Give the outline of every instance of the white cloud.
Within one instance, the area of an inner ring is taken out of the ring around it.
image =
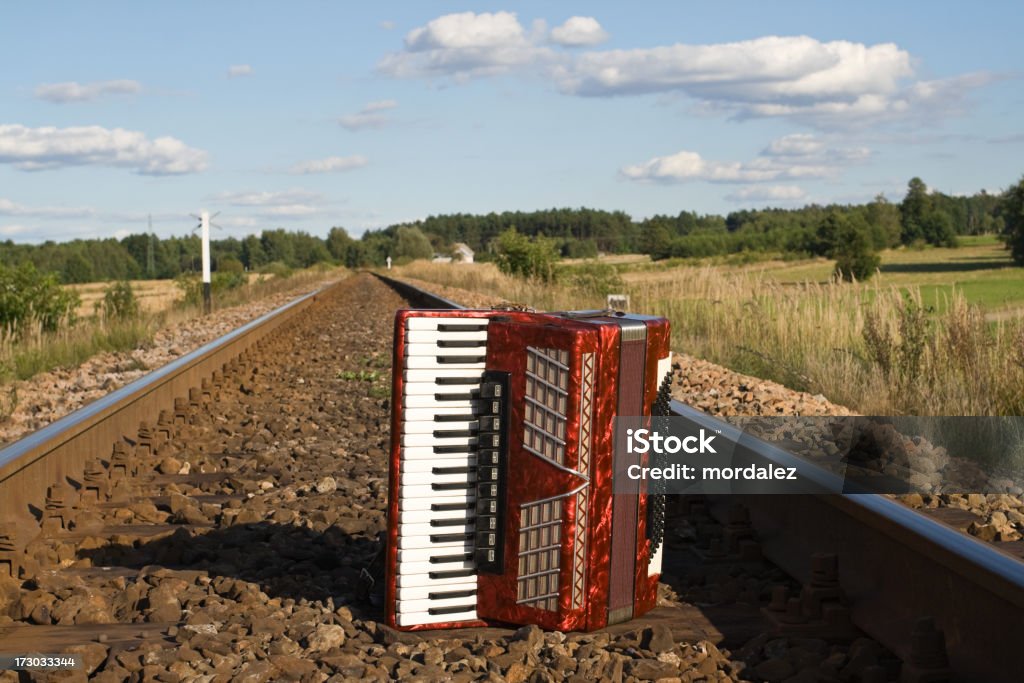
[[[505,73],[515,68],[548,60],[555,54],[550,49],[536,45],[538,31],[532,31],[530,35],[519,22],[515,13],[502,11],[494,13],[479,13],[467,12],[445,15],[411,31],[406,35],[404,51],[387,55],[378,63],[378,69],[384,74],[396,77],[452,77],[458,80],[466,80],[473,77]]]
[[[291,166],[290,173],[298,175],[337,172],[350,170],[368,165],[368,159],[360,155],[354,155],[345,157],[333,156],[321,159],[303,161]]]
[[[378,24],[381,29],[389,31],[395,29],[395,22],[390,20],[383,20]]]
[[[282,191],[246,191],[221,193],[211,198],[215,203],[239,207],[258,208],[257,215],[272,218],[309,216],[320,212],[323,204],[323,195],[301,189],[290,189]]]
[[[34,96],[38,99],[56,103],[82,102],[95,100],[106,95],[128,95],[140,93],[142,87],[138,81],[121,79],[94,82],[81,84],[73,81],[38,85],[34,91]]]
[[[592,17],[573,16],[561,25],[551,30],[551,40],[561,45],[570,47],[595,45],[606,41],[609,36],[596,19]]]
[[[201,172],[207,167],[207,152],[191,147],[173,137],[146,138],[145,133],[118,128],[109,129],[98,126],[87,126],[63,128],[49,127],[30,128],[19,124],[0,124],[0,163],[8,163],[23,171],[36,171],[83,165],[94,165],[127,168],[144,175],[168,175]]]
[[[726,199],[734,202],[757,201],[794,201],[806,199],[807,193],[801,188],[794,185],[771,185],[769,186],[757,186],[741,188],[734,192],[726,195]]]
[[[228,67],[227,74],[228,78],[235,78],[249,76],[254,72],[250,64],[241,64],[239,65],[232,65]]]
[[[344,116],[339,119],[339,124],[349,130],[355,131],[367,128],[378,128],[390,123],[391,119],[383,112],[395,108],[399,103],[395,100],[390,99],[370,102],[356,113]]]
[[[0,198],[0,215],[15,216],[24,216],[48,218],[76,218],[94,216],[95,210],[89,207],[38,206],[29,206],[17,203],[5,198]]]
[[[0,235],[11,237],[29,232],[31,230],[26,226],[18,224],[10,224],[6,225],[0,225]]]
[[[398,106],[398,101],[391,99],[387,99],[385,100],[373,101],[366,104],[361,111],[365,113],[392,109]]]
[[[697,152],[683,150],[674,154],[652,158],[644,162],[623,167],[620,172],[626,179],[672,183],[692,181],[703,181],[721,183],[758,183],[789,179],[819,179],[838,176],[844,167],[870,158],[870,150],[863,147],[829,147],[818,137],[808,134],[793,134],[775,140],[754,159],[747,162],[706,160]]]

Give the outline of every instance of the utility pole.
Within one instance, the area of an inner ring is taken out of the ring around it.
[[[210,217],[209,212],[205,210],[201,212],[201,244],[202,266],[202,281],[204,314],[209,314],[212,306],[210,248],[209,240],[210,236]]]
[[[155,277],[155,241],[156,237],[152,228],[152,217],[149,213],[148,221],[149,233],[147,247],[147,272],[150,278]]]

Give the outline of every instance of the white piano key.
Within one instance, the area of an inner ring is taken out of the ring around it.
[[[411,331],[418,330],[432,330],[436,332],[439,325],[461,325],[486,326],[489,322],[489,318],[485,317],[468,317],[446,316],[444,317],[410,317],[406,319],[406,329]]]
[[[419,586],[398,586],[396,591],[398,600],[405,601],[433,599],[429,596],[443,593],[476,591],[477,584],[474,576],[472,581],[464,581],[440,585],[436,584]],[[475,602],[475,595],[462,596],[467,602]]]
[[[467,597],[459,597],[435,599],[407,600],[397,600],[396,611],[403,613],[416,612],[426,612],[431,608],[440,608],[470,605],[475,608],[476,596],[471,596]]]
[[[410,409],[427,409],[435,407],[448,407],[466,410],[473,410],[475,406],[481,405],[479,400],[471,398],[445,399],[437,399],[438,394],[447,395],[468,396],[472,395],[470,388],[457,388],[453,390],[445,388],[438,391],[424,394],[406,394],[403,398],[403,415]]]
[[[486,355],[486,345],[482,346],[469,347],[449,346],[442,346],[432,343],[407,343],[404,347],[404,354],[407,358],[416,357],[433,357],[465,356],[474,357]]]
[[[468,584],[474,587],[476,586],[476,572],[474,567],[473,573],[462,577],[446,577],[442,579],[431,579],[430,574],[425,571],[414,573],[405,573],[396,575],[395,588],[426,588],[435,587],[442,590],[447,586],[460,586]]]
[[[465,520],[467,523],[475,519],[475,511],[467,509],[457,510],[435,511],[430,510],[410,511],[399,511],[399,524],[428,524],[433,521],[442,522],[454,520]]]
[[[477,446],[477,439],[475,436],[467,437],[443,437],[445,438],[434,437],[433,434],[415,433],[406,434],[402,433],[400,442],[402,447],[438,447],[461,446]]]
[[[426,434],[433,437],[440,441],[447,438],[462,438],[461,436],[457,437],[451,436],[446,437],[434,434],[437,432],[463,432],[475,430],[479,429],[479,420],[471,421],[449,422],[422,421],[402,422],[402,435]]]
[[[430,484],[414,484],[416,485],[402,486],[400,495],[402,499],[425,498],[433,497],[438,499],[443,498],[443,503],[467,502],[471,493],[471,489],[437,490],[433,489]]]
[[[458,503],[466,506],[466,509],[470,509],[475,503],[476,499],[475,492],[472,492],[464,498],[447,499],[443,501],[433,501],[426,497],[410,498],[401,494],[399,501],[399,510],[404,512],[419,511],[433,511],[432,508],[435,504],[449,504]]]
[[[467,453],[463,454],[434,454],[433,461],[415,460],[406,459],[401,461],[399,470],[403,473],[419,472],[432,473],[432,469],[439,468],[468,467],[476,467],[477,458],[475,453]]]
[[[434,563],[430,562],[431,558],[438,559],[462,556],[473,556],[473,543],[464,543],[462,548],[445,548],[438,550],[427,548],[405,548],[398,551],[398,572],[402,573],[404,566],[407,573],[426,573],[433,570],[437,567],[444,567],[458,569],[471,569],[476,567],[472,559],[455,562],[440,562]],[[414,566],[424,565],[414,571]]]
[[[482,382],[482,378],[468,376],[467,379],[472,379],[472,383],[446,384],[441,384],[434,382],[407,382],[403,384],[403,406],[411,406],[409,399],[413,399],[425,406],[435,405],[439,403],[435,397],[439,394],[444,395],[454,394],[459,395],[478,395],[478,391]],[[427,397],[430,401],[423,403],[423,397]],[[447,399],[444,404],[449,405]]]
[[[400,483],[402,487],[420,485],[471,483],[475,483],[477,478],[475,473],[435,474],[427,472],[409,472],[400,475]]]
[[[487,338],[487,330],[469,331],[447,331],[441,332],[424,330],[408,331],[405,339],[408,344],[427,344],[440,345],[441,342],[486,342]]]
[[[439,416],[466,416],[471,420],[475,419],[474,409],[482,407],[480,403],[475,403],[471,401],[458,401],[460,402],[442,403],[437,402],[431,407],[410,407],[402,412],[402,421],[409,422],[426,421],[441,424],[445,422],[435,420]]]
[[[427,536],[441,534],[462,534],[475,532],[475,526],[470,524],[466,524],[458,526],[433,526],[428,523],[423,523],[411,524],[408,523],[399,525],[398,533],[399,537],[406,536]]]
[[[466,562],[462,561],[436,564],[428,562],[418,563],[407,563],[400,565],[396,579],[398,586],[412,587],[417,586],[439,586],[456,584],[466,581],[476,582],[476,565],[473,561]],[[462,573],[466,570],[474,570],[471,576],[436,578],[431,578],[430,574],[442,571],[453,571]]]
[[[446,368],[426,369],[410,369],[407,365],[403,371],[403,379],[407,384],[422,383],[434,383],[439,379],[447,379],[478,378],[482,384],[482,372],[475,372],[471,370]],[[453,386],[465,386],[463,385],[450,385]]]
[[[451,354],[454,355],[471,355],[482,358],[479,362],[439,362],[437,355],[425,356],[416,355],[405,357],[405,367],[412,369],[438,369],[485,370],[485,363],[483,359],[484,354]]]
[[[426,612],[406,613],[398,613],[396,610],[396,622],[398,626],[407,627],[409,626],[444,623],[455,623],[471,621],[476,621],[477,617],[474,605],[473,609],[462,612],[436,615],[432,615]]]
[[[455,548],[464,548],[467,542],[471,542],[470,538],[461,538],[457,540],[447,541],[432,541],[429,536],[422,536],[412,537],[399,535],[398,542],[399,549],[426,548],[431,548],[441,550],[449,550]]]

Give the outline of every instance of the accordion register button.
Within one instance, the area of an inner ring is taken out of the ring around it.
[[[479,452],[478,457],[478,465],[497,466],[499,463],[499,452],[492,449],[486,449]]]
[[[477,474],[477,480],[484,482],[493,482],[498,480],[498,467],[479,467]]]
[[[479,418],[479,423],[481,431],[492,432],[497,432],[500,428],[500,418],[497,416],[483,416]]]
[[[476,529],[483,531],[497,531],[497,517],[490,515],[485,516],[480,516],[476,518]]]
[[[498,486],[495,484],[478,484],[478,498],[490,498],[497,499],[498,495]]]
[[[476,551],[476,560],[478,564],[490,564],[496,562],[496,552],[494,548],[478,548]]]
[[[496,499],[477,499],[477,512],[480,514],[485,514],[496,515],[498,510],[498,504]]]
[[[497,546],[497,535],[492,532],[480,532],[476,534],[477,548],[492,548]]]

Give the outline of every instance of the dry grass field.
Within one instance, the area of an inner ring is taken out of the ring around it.
[[[135,280],[130,283],[143,313],[158,313],[170,309],[177,300],[181,299],[182,294],[180,289],[171,278],[163,280]],[[95,314],[97,302],[101,301],[110,283],[100,282],[69,285],[68,288],[78,293],[81,301],[76,313],[78,317],[87,317]],[[275,277],[271,274],[260,275],[255,273],[250,273],[248,277],[251,284],[261,277],[267,280]]]
[[[763,262],[740,266],[651,263],[641,259],[612,266],[581,263],[563,266],[556,285],[520,280],[503,275],[491,264],[447,265],[416,262],[398,269],[398,274],[500,296],[545,310],[603,307],[608,291],[628,293],[633,311],[666,316],[672,321],[674,349],[825,397],[866,414],[975,415],[1024,414],[1024,269],[1013,267],[1002,248],[989,238],[958,249],[885,252],[879,276],[867,283],[840,283],[829,279],[832,263],[822,260]]]

